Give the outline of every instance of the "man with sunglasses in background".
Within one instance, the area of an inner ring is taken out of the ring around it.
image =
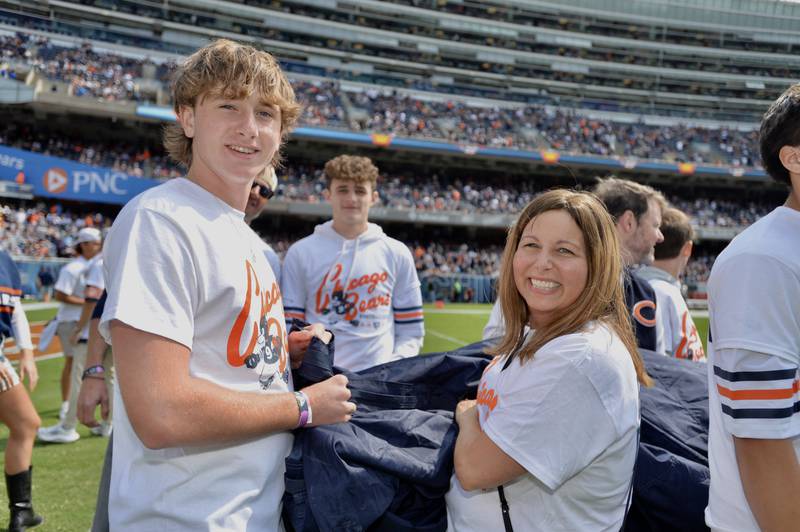
[[[267,203],[274,195],[277,188],[277,177],[273,166],[268,166],[261,176],[255,178],[250,193],[245,210],[245,219],[246,223],[251,224],[261,214]],[[276,279],[280,279],[281,271],[281,262],[279,257],[272,247],[262,239],[264,248],[263,251],[266,258],[272,269]]]

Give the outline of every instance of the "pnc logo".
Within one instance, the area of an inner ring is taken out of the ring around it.
[[[47,191],[51,193],[58,194],[62,193],[66,190],[68,182],[68,175],[63,169],[56,167],[47,170],[43,176],[44,186]]]

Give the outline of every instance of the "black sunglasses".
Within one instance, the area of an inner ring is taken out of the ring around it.
[[[259,194],[261,197],[270,200],[274,195],[274,191],[268,186],[257,183],[253,183],[252,187],[259,187]]]

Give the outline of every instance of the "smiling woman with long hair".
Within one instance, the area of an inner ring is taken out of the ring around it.
[[[622,524],[637,450],[639,415],[638,385],[650,383],[639,354],[623,298],[623,268],[619,244],[612,219],[598,199],[588,193],[554,189],[539,196],[527,205],[508,234],[500,277],[499,296],[506,321],[506,333],[491,353],[496,356],[484,373],[476,401],[462,401],[455,412],[460,429],[455,452],[455,470],[447,500],[450,530],[502,530],[511,527],[519,531],[586,530],[618,530]]]

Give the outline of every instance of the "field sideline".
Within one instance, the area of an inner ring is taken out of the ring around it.
[[[35,530],[68,532],[88,530],[92,517],[106,439],[89,435],[87,428],[80,426],[78,430],[82,438],[74,444],[36,444],[34,451],[34,504],[37,511],[45,516],[46,524]],[[459,304],[448,304],[439,310],[431,305],[425,305],[426,336],[423,348],[424,353],[448,351],[479,340],[490,311],[491,305]],[[33,395],[33,400],[45,426],[56,423],[60,403],[59,380],[62,363],[57,344],[50,349],[46,355],[37,353],[40,381]],[[54,308],[27,311],[35,335],[34,344],[38,339],[38,334],[45,321],[54,315]],[[0,527],[7,523],[7,500],[5,490],[0,488]],[[699,316],[695,319],[702,338],[706,338],[707,318]],[[9,431],[0,425],[0,449],[5,450]]]

